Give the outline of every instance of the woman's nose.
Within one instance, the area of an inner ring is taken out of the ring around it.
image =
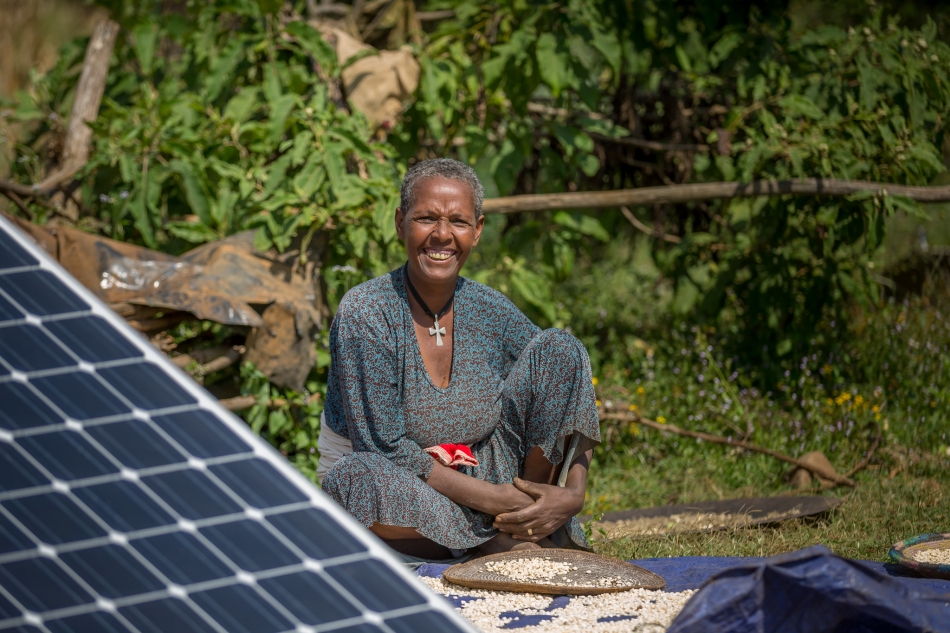
[[[441,239],[451,239],[451,228],[449,220],[446,218],[440,218],[436,224],[434,232],[435,236]]]

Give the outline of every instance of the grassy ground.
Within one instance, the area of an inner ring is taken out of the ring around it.
[[[847,342],[825,353],[794,360],[799,369],[767,390],[759,387],[721,357],[711,336],[695,328],[674,333],[627,371],[601,376],[597,390],[602,406],[612,411],[633,411],[656,421],[726,437],[751,434],[751,442],[795,457],[811,451],[823,451],[839,473],[846,473],[864,457],[875,435],[883,438],[867,469],[856,474],[857,488],[839,488],[821,493],[841,497],[845,502],[825,516],[774,525],[705,534],[628,538],[598,544],[600,552],[624,558],[699,555],[771,555],[821,543],[843,556],[884,561],[892,543],[927,532],[950,532],[950,330],[948,284],[940,283],[940,291],[902,301],[888,300],[877,308],[855,313]],[[629,423],[603,422],[603,444],[595,452],[585,513],[594,515],[617,510],[730,498],[819,493],[817,489],[796,492],[788,481],[789,465],[768,456],[664,433]]]
[[[889,547],[897,541],[926,532],[950,532],[950,466],[917,464],[889,478],[890,472],[899,465],[886,457],[858,476],[856,489],[842,488],[824,493],[840,497],[845,503],[823,516],[787,521],[771,526],[746,528],[710,533],[626,538],[597,543],[599,553],[626,559],[675,556],[768,556],[822,543],[844,557],[885,561]],[[727,498],[797,494],[775,474],[784,468],[770,468],[757,457],[746,456],[754,463],[743,465],[740,457],[731,464],[711,454],[721,447],[710,447],[708,459],[694,460],[670,459],[653,465],[630,468],[607,468],[593,477],[589,506],[617,509]],[[737,468],[752,477],[765,476],[763,485],[734,485]]]

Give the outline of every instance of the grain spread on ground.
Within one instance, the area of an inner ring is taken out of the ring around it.
[[[595,523],[594,539],[598,539],[634,536],[652,535],[732,529],[740,528],[755,524],[776,522],[796,515],[797,509],[791,511],[770,513],[753,517],[748,514],[710,513],[685,513],[659,517],[647,517],[606,522]]]
[[[913,553],[913,559],[918,562],[939,565],[950,565],[950,549],[925,549]]]
[[[529,582],[533,584],[585,587],[597,588],[622,586],[625,582],[623,578],[615,576],[593,576],[592,570],[586,570],[576,574],[571,573],[579,571],[577,567],[567,563],[552,560],[548,558],[539,558],[537,557],[485,562],[485,570],[504,576],[515,582]]]
[[[551,619],[525,629],[529,633],[628,633],[633,630],[653,633],[663,633],[695,591],[668,592],[639,589],[593,596],[572,596],[566,607],[549,610],[553,597],[548,595],[469,589],[448,582],[441,578],[421,577],[422,581],[432,590],[442,595],[469,597],[457,611],[482,631],[490,632],[505,628],[526,616],[536,615],[549,616]]]

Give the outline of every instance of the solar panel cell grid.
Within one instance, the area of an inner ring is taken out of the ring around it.
[[[431,594],[398,567],[381,546],[291,468],[284,459],[180,372],[0,218],[0,630],[51,633],[75,631],[192,632],[329,630],[341,633],[397,633],[401,631],[471,631],[443,600]]]
[[[6,269],[19,267],[37,265],[37,260],[27,253],[25,249],[21,246],[9,235],[0,230],[0,269]]]
[[[25,311],[40,317],[86,311],[90,309],[88,305],[67,288],[65,284],[48,271],[27,271],[0,275],[0,291],[3,291]]]

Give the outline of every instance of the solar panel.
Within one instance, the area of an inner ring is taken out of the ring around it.
[[[281,631],[332,631],[340,633],[398,633],[422,631],[474,631],[444,600],[428,591],[370,534],[300,474],[285,459],[170,362],[0,216],[0,630],[56,633],[77,631],[210,632],[275,633]]]

